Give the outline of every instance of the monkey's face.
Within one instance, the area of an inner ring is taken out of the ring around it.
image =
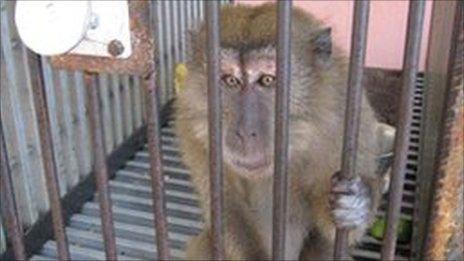
[[[221,53],[221,79],[220,83],[223,93],[224,114],[223,121],[224,162],[237,173],[248,177],[272,174],[273,150],[274,102],[276,83],[276,76],[275,49],[270,47],[245,52],[241,52],[231,49],[223,49]]]
[[[223,115],[222,119],[223,131],[223,156],[226,167],[238,175],[248,178],[268,177],[273,175],[276,77],[276,9],[275,5],[264,5],[256,10],[245,7],[225,7],[221,12],[220,87],[222,91]],[[333,132],[332,124],[327,123],[327,118],[338,122],[335,107],[342,103],[332,99],[333,85],[330,80],[338,77],[322,77],[320,72],[326,72],[331,60],[331,51],[330,28],[323,28],[312,18],[301,12],[294,12],[292,39],[291,69],[289,161],[297,162],[307,154],[309,149],[318,150],[325,147],[317,137]],[[208,133],[206,53],[205,47],[206,33],[204,26],[197,33],[192,35],[191,47],[188,64],[189,73],[186,79],[185,88],[178,96],[176,108],[176,120],[181,128],[178,133],[181,140],[186,140],[186,151],[199,149],[207,154],[209,137]],[[316,159],[321,162],[326,159]]]
[[[226,166],[238,175],[248,178],[268,177],[273,175],[274,148],[275,108],[276,80],[276,48],[270,45],[245,51],[232,48],[222,48],[220,55],[220,87],[222,91],[223,114],[222,118],[223,132],[223,158]],[[176,116],[178,121],[185,121],[190,136],[207,151],[208,141],[207,95],[206,59],[204,58],[201,63],[191,63],[185,89],[179,94],[177,107],[178,111]],[[311,69],[307,64],[299,63],[297,59],[292,59],[292,88],[290,100],[290,132],[289,155],[290,160],[296,155],[303,154],[297,152],[307,148],[308,136],[312,129],[312,125],[299,116],[307,114],[306,110],[311,82],[311,79],[306,77]]]

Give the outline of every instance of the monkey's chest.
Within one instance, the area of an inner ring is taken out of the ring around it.
[[[255,233],[263,252],[266,256],[265,259],[270,259],[272,255],[273,213],[272,202],[272,197],[264,197],[267,199],[261,201],[256,205],[249,205],[248,207],[250,223],[253,224]],[[290,205],[288,208],[288,220],[286,224],[286,233],[285,252],[286,259],[293,260],[297,260],[299,256],[303,243],[305,236],[306,238],[307,231],[304,218],[298,214],[299,211],[295,211],[295,206]]]

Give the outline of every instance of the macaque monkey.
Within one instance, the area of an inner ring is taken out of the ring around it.
[[[362,236],[376,212],[381,194],[382,180],[376,171],[377,159],[382,149],[379,134],[383,132],[366,100],[362,103],[362,121],[359,134],[359,150],[357,158],[357,177],[349,181],[335,174],[340,171],[341,163],[347,83],[347,60],[338,48],[332,46],[330,31],[309,14],[294,7],[292,25],[290,121],[288,210],[287,214],[285,258],[289,260],[325,260],[333,258],[335,228],[351,228],[349,240],[353,243]],[[225,259],[230,260],[268,260],[272,258],[272,200],[276,75],[276,4],[253,7],[239,5],[223,7],[220,13],[220,30],[221,40],[220,65],[223,111],[224,207]],[[212,259],[212,241],[210,211],[210,190],[208,160],[207,88],[206,59],[206,33],[203,25],[192,37],[192,50],[187,66],[189,71],[184,88],[178,95],[175,104],[175,131],[179,137],[183,160],[191,171],[192,179],[199,194],[205,222],[205,229],[190,241],[187,248],[187,259],[202,260]]]

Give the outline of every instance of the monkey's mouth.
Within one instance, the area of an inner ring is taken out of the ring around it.
[[[266,170],[271,166],[270,162],[271,162],[268,158],[263,155],[254,155],[252,156],[238,155],[234,153],[231,153],[225,157],[227,162],[231,167],[237,171],[237,174],[248,174],[260,172],[267,172]]]
[[[247,160],[249,159],[243,160],[237,160],[237,158],[234,162],[236,166],[237,166],[246,170],[251,171],[255,171],[266,168],[269,165],[267,161],[263,159],[259,160]]]
[[[273,165],[272,157],[269,152],[268,148],[262,148],[258,145],[252,148],[237,148],[229,143],[226,143],[226,146],[224,146],[223,154],[224,161],[231,169],[235,174],[242,175],[247,177],[256,176],[260,176],[263,174],[268,173]]]

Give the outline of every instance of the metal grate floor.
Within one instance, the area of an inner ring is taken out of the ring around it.
[[[118,171],[110,183],[113,206],[117,247],[121,260],[153,259],[156,255],[156,249],[154,245],[154,236],[153,217],[151,203],[151,189],[147,172],[149,168],[148,153],[146,147],[135,154],[133,159],[127,162],[124,168]],[[162,146],[165,180],[171,256],[175,259],[183,259],[185,254],[184,250],[188,239],[200,231],[202,227],[201,214],[194,189],[189,179],[189,174],[181,161],[176,138],[171,127],[162,128]],[[100,212],[97,197],[85,204],[81,213],[74,215],[66,230],[69,238],[71,256],[72,260],[105,260],[104,247],[101,234]],[[401,208],[402,218],[412,220],[414,209],[414,200],[416,184],[416,175],[419,145],[420,124],[422,107],[423,79],[418,80],[414,105],[413,128],[411,132],[411,143],[408,166],[404,188],[403,199]],[[366,234],[358,246],[351,251],[355,260],[380,260],[381,241]],[[50,240],[43,247],[40,253],[32,257],[31,260],[56,260],[56,242]],[[410,244],[400,243],[397,246],[397,259],[407,259],[410,254]],[[377,215],[384,216],[387,205],[385,197]]]

